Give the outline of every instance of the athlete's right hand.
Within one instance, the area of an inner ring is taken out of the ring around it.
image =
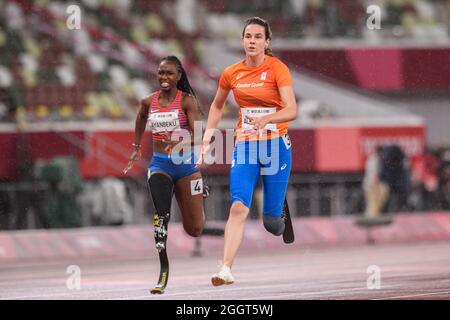
[[[209,149],[210,148],[210,144],[205,142],[203,142],[201,151],[199,155],[199,157],[195,165],[196,168],[198,168],[203,164],[204,156]]]
[[[126,174],[127,174],[128,171],[132,169],[133,166],[135,161],[139,160],[140,156],[141,158],[141,153],[140,149],[135,149],[131,155],[128,162],[126,167],[124,168],[123,173]]]

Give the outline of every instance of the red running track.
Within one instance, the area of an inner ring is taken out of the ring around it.
[[[284,246],[280,243],[280,248],[241,250],[235,262],[233,272],[236,282],[232,286],[214,287],[210,284],[210,275],[216,271],[221,252],[211,253],[201,257],[191,257],[190,252],[172,257],[169,283],[165,294],[154,296],[147,291],[157,282],[159,263],[155,257],[132,258],[122,258],[70,260],[54,263],[50,261],[9,264],[0,264],[0,299],[140,299],[203,300],[292,299],[450,299],[450,240],[440,241],[418,242],[402,244],[356,245],[341,247],[304,248]],[[81,271],[80,289],[67,289],[67,279],[71,276],[66,273],[69,265],[78,265]],[[379,288],[368,289],[368,285],[374,285],[371,266],[378,269],[380,277]]]

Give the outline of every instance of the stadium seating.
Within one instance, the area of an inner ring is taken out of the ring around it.
[[[113,120],[133,120],[139,100],[158,87],[154,76],[159,58],[168,54],[175,54],[182,59],[202,104],[207,105],[212,100],[219,70],[209,70],[202,66],[202,50],[209,39],[218,37],[225,40],[239,40],[243,20],[250,16],[259,15],[269,20],[276,39],[327,39],[334,38],[357,39],[381,43],[394,39],[414,39],[420,41],[448,41],[450,1],[398,0],[292,0],[288,1],[236,0],[224,0],[169,1],[145,0],[131,1],[83,0],[78,2],[82,13],[82,29],[69,31],[65,23],[67,2],[44,0],[37,1],[11,0],[1,0],[2,8],[0,16],[0,121],[12,121],[15,110],[19,107],[25,108],[28,121],[67,121],[108,119]],[[381,7],[383,28],[379,33],[370,32],[365,28],[366,6],[376,4]],[[235,109],[227,107],[225,116],[235,117]],[[187,16],[187,11],[194,17],[190,20],[178,18]]]
[[[63,1],[4,1],[5,10],[0,13],[0,45],[3,49],[0,54],[0,87],[2,91],[1,97],[0,120],[11,120],[10,111],[22,106],[26,108],[27,121],[42,121],[95,120],[103,118],[114,120],[130,120],[134,118],[139,100],[151,93],[157,86],[155,77],[156,67],[160,57],[170,54],[174,54],[180,57],[191,74],[189,64],[201,70],[195,63],[199,60],[193,38],[178,29],[176,23],[169,17],[173,9],[172,1],[163,2],[157,1],[80,1],[83,23],[81,30],[69,30],[65,24],[67,4]],[[202,82],[208,71],[192,72],[192,74],[200,74],[198,82]],[[199,91],[200,98],[205,101],[212,98]]]
[[[374,33],[368,31],[365,21],[367,17],[366,8],[371,5],[377,5],[381,8],[383,31],[375,35],[382,34],[380,41],[391,38],[400,39],[410,38],[423,41],[436,40],[448,41],[448,33],[450,2],[446,0],[440,1],[410,0],[305,0],[273,1],[251,0],[243,2],[238,0],[222,1],[212,1],[204,0],[200,2],[209,10],[207,20],[208,30],[212,31],[215,35],[230,38],[240,34],[241,21],[250,16],[260,15],[270,21],[275,38],[358,38],[373,39]]]

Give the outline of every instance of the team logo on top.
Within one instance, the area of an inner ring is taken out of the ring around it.
[[[267,74],[267,72],[262,72],[261,75],[261,80],[266,80]]]

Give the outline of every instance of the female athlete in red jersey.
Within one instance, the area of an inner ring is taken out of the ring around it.
[[[161,265],[161,271],[159,283],[152,293],[162,293],[167,283],[168,275],[168,263],[166,249],[167,233],[172,197],[174,192],[181,211],[183,226],[186,232],[193,237],[198,237],[202,232],[205,220],[203,209],[203,181],[200,171],[195,166],[195,157],[192,149],[184,154],[176,154],[172,151],[177,142],[170,141],[171,135],[182,132],[192,134],[195,121],[200,119],[200,111],[195,97],[195,93],[189,83],[185,70],[177,57],[173,56],[167,56],[161,60],[158,68],[157,77],[161,89],[142,100],[135,124],[134,150],[124,171],[125,175],[133,166],[134,162],[141,157],[141,141],[147,122],[151,124],[153,144],[153,156],[148,172],[148,182],[156,212],[154,216],[155,236],[155,243],[160,255]]]

